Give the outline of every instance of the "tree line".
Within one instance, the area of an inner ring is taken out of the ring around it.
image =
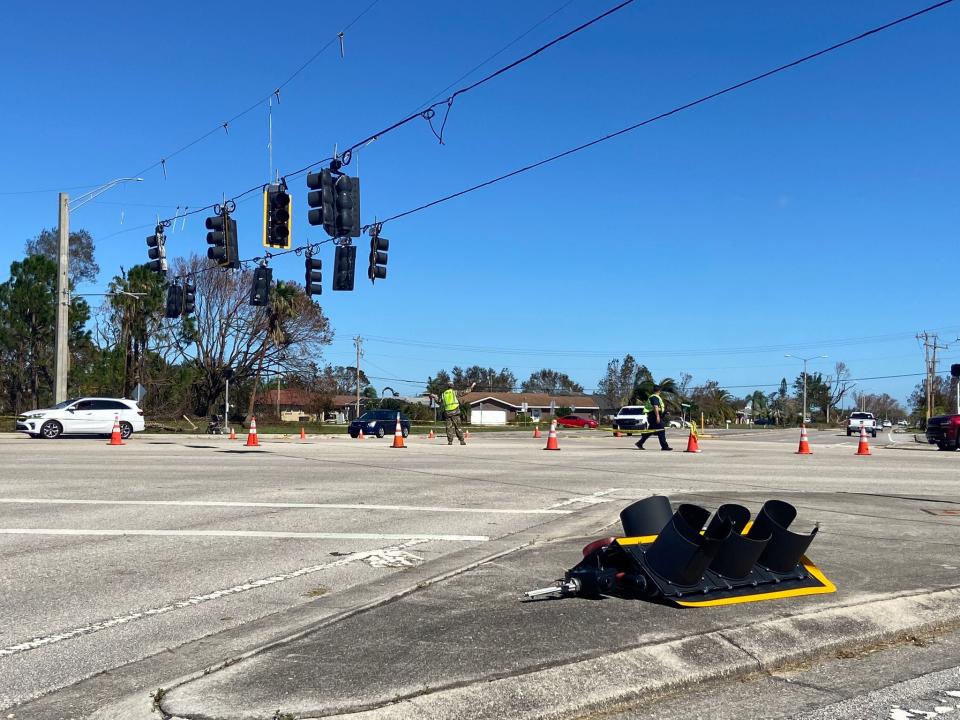
[[[272,289],[269,307],[253,307],[248,303],[252,271],[224,272],[205,258],[194,255],[172,261],[171,276],[194,278],[197,299],[195,315],[172,321],[164,318],[165,280],[142,264],[121,270],[108,282],[108,295],[95,307],[83,296],[70,295],[68,396],[93,395],[131,397],[137,384],[147,390],[142,405],[155,417],[204,416],[219,412],[229,375],[231,404],[239,418],[253,414],[260,394],[268,387],[304,389],[313,415],[333,408],[333,396],[357,393],[357,368],[319,363],[323,349],[333,341],[331,321],[297,283],[278,281]],[[8,279],[0,284],[0,414],[12,414],[53,404],[58,233],[48,228],[26,242],[23,259],[12,262]],[[591,394],[605,411],[644,401],[658,385],[671,415],[703,416],[713,424],[736,419],[739,413],[782,425],[796,423],[802,413],[803,376],[782,380],[774,391],[753,390],[739,397],[713,379],[695,385],[689,372],[656,379],[647,367],[629,354],[609,362]],[[817,420],[837,420],[842,408],[864,409],[888,419],[925,415],[924,383],[919,383],[908,401],[909,410],[887,394],[857,393],[848,366],[838,361],[830,374],[816,372],[807,374],[807,411]],[[586,388],[561,371],[543,367],[521,382],[510,369],[473,366],[441,369],[426,379],[422,392],[438,394],[450,384],[462,389],[476,382],[476,391],[546,393],[558,396],[584,394]],[[93,237],[80,229],[70,235],[70,286],[98,277]],[[380,398],[365,373],[360,372],[360,391],[366,407],[395,407],[400,400]],[[936,412],[950,408],[950,379],[938,377],[933,387]],[[409,406],[402,409],[415,415],[426,411]]]

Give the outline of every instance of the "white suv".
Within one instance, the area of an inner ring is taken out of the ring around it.
[[[115,417],[119,420],[120,431],[123,438],[128,438],[132,433],[145,430],[143,412],[133,400],[114,398],[100,398],[90,397],[67,400],[48,409],[29,411],[18,416],[16,420],[16,430],[37,437],[54,439],[63,434],[111,434]]]

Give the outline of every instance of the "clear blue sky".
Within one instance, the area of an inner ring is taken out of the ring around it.
[[[630,352],[660,376],[687,372],[732,386],[769,384],[797,375],[801,364],[782,355],[829,355],[814,370],[844,359],[857,377],[922,372],[922,353],[912,333],[941,327],[944,341],[957,337],[958,168],[960,2],[706,104],[514,179],[384,226],[391,243],[388,279],[372,288],[365,278],[365,238],[355,293],[331,292],[332,249],[326,246],[323,306],[337,334],[325,360],[352,365],[352,335],[368,336],[364,366],[372,376],[418,380],[452,364],[510,367],[521,380],[540,367],[553,367],[594,389],[608,360]],[[58,7],[19,2],[5,12],[3,138],[0,205],[5,222],[0,277],[38,229],[56,225],[56,192],[5,193],[90,186],[139,171],[264,97],[369,4],[295,2],[272,14],[263,3],[98,3]],[[642,0],[455,102],[441,147],[421,120],[370,144],[350,167],[363,178],[363,221],[386,217],[625,126],[923,7],[922,0],[781,3]],[[381,0],[345,34],[345,58],[332,46],[285,87],[273,112],[275,166],[283,173],[320,159],[416,110],[459,76],[558,9],[554,15],[469,79],[473,80],[615,4],[614,0],[446,2]],[[145,182],[116,188],[73,214],[72,229],[87,228],[96,241],[102,278],[80,291],[97,292],[120,269],[146,260],[145,237],[156,216],[210,203],[268,180],[267,102],[168,162],[166,179],[158,167],[144,173]],[[259,199],[237,210],[243,257],[261,255]],[[170,256],[206,252],[201,214],[169,235]],[[295,245],[327,237],[307,224],[303,176],[293,181]],[[917,378],[861,382],[858,388],[906,397]],[[293,256],[273,261],[274,277],[303,281],[303,260]],[[419,386],[377,379],[375,384],[414,392]],[[959,344],[943,358],[960,359]]]

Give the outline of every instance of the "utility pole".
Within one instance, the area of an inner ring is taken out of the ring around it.
[[[802,360],[803,364],[803,407],[802,424],[806,424],[807,412],[807,363],[812,360],[826,358],[826,355],[815,356],[807,358],[786,354],[785,357],[787,357]]]
[[[69,359],[68,337],[70,300],[68,275],[69,267],[69,216],[71,208],[68,194],[59,192],[58,209],[58,265],[57,288],[54,388],[55,403],[60,403],[67,399],[67,383]],[[73,209],[77,209],[118,184],[128,182],[140,182],[143,178],[117,178],[75,198],[73,202]]]
[[[69,196],[65,193],[59,193],[58,240],[58,264],[56,318],[55,375],[54,402],[60,403],[67,399],[68,353],[68,314],[70,301],[68,277],[69,261]]]
[[[924,331],[916,335],[917,340],[923,342],[925,354],[925,365],[926,379],[925,383],[926,407],[926,419],[928,422],[933,413],[934,396],[935,394],[933,385],[937,372],[937,349],[948,349],[947,345],[939,344],[939,338],[937,334]]]
[[[354,340],[356,351],[356,417],[360,418],[360,395],[361,391],[360,384],[360,359],[362,355],[362,339],[359,335],[353,338]]]

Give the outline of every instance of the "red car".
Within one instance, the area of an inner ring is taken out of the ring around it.
[[[597,421],[590,418],[584,418],[573,415],[569,415],[557,419],[557,425],[568,427],[595,428],[599,427]]]

